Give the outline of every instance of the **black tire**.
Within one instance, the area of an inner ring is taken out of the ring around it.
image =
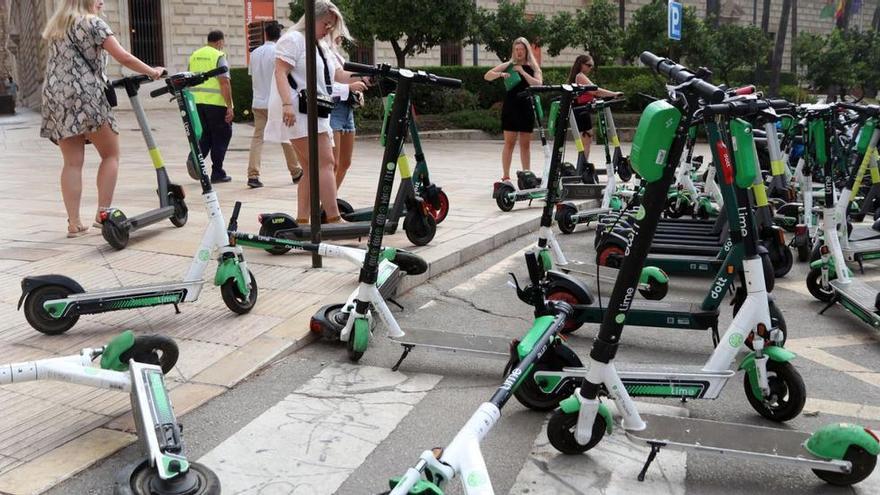
[[[221,295],[224,302],[229,309],[237,314],[246,314],[253,308],[257,300],[258,292],[258,288],[256,280],[252,272],[248,271],[251,281],[251,287],[247,298],[240,293],[233,277],[229,279],[221,285]]]
[[[323,320],[327,323],[321,326],[322,330],[321,335],[324,339],[337,342],[350,314],[342,312],[344,304],[334,304],[325,306],[318,311],[322,313]]]
[[[679,201],[679,199],[675,197],[668,198],[663,212],[666,218],[676,219],[681,217],[687,213],[690,208],[686,201]]]
[[[495,198],[496,204],[501,211],[507,212],[511,211],[514,207],[516,200],[507,196],[515,191],[513,188],[507,185],[502,185],[499,189]]]
[[[201,181],[201,173],[198,166],[196,161],[191,153],[189,153],[187,158],[186,165],[188,175],[195,181]]]
[[[516,399],[527,408],[537,411],[549,411],[558,407],[560,401],[572,394],[576,385],[576,381],[572,381],[553,393],[545,393],[534,379],[534,373],[538,371],[561,371],[566,367],[581,367],[582,363],[576,354],[569,348],[558,341],[553,348],[547,350],[538,362],[533,365],[514,392]]]
[[[188,216],[188,208],[183,198],[169,192],[169,198],[170,204],[174,206],[174,214],[169,219],[174,226],[180,228],[187,224]]]
[[[830,302],[834,296],[834,291],[832,287],[824,288],[822,285],[822,277],[821,268],[812,268],[807,276],[806,283],[808,290],[813,297],[822,302]]]
[[[805,262],[809,260],[810,254],[810,248],[808,239],[803,239],[803,241],[799,242],[796,247],[798,260],[800,262]]]
[[[107,241],[110,246],[117,250],[121,250],[125,248],[129,240],[129,233],[128,229],[118,226],[114,222],[107,220],[102,223],[102,230],[101,230],[103,238]]]
[[[280,246],[274,246],[266,249],[267,252],[273,255],[282,255],[287,253],[291,248]],[[261,225],[259,232],[259,236],[275,237],[274,232],[270,231],[269,227],[265,225]]]
[[[419,275],[425,273],[428,268],[427,262],[421,257],[414,253],[403,250],[397,250],[393,263],[394,263],[408,275]]]
[[[824,241],[820,239],[812,245],[810,253],[809,262],[815,261],[821,258],[821,253],[820,248],[824,245]]]
[[[120,360],[124,363],[132,359],[136,362],[160,366],[164,375],[172,370],[178,360],[179,354],[179,350],[176,343],[172,338],[162,335],[147,335],[145,336],[137,336],[132,347],[120,356]]]
[[[345,216],[350,214],[354,212],[354,208],[350,203],[343,199],[337,197],[337,205],[339,212],[341,216]]]
[[[625,249],[613,242],[603,242],[597,250],[596,261],[598,265],[619,269],[622,264],[622,260],[625,253]]]
[[[788,421],[798,416],[803,409],[806,399],[806,391],[803,379],[791,363],[784,363],[768,360],[767,365],[768,380],[774,400],[772,404],[768,404],[753,395],[748,372],[744,374],[744,386],[746,397],[754,409],[762,416],[772,421],[781,422]]]
[[[114,489],[114,495],[168,495],[178,493],[186,493],[190,495],[219,495],[221,491],[221,485],[218,476],[204,465],[194,462],[189,462],[189,470],[178,482],[188,484],[179,487],[172,485],[165,490],[161,489],[163,484],[171,484],[175,481],[159,481],[157,472],[150,465],[149,459],[145,459],[132,469],[124,469],[118,473]],[[189,491],[182,487],[189,485]]]
[[[581,454],[588,451],[597,445],[605,435],[607,427],[604,417],[597,414],[593,426],[591,440],[585,445],[579,444],[575,438],[574,430],[577,424],[578,413],[565,413],[561,409],[557,409],[551,415],[548,423],[547,430],[548,438],[552,446],[562,453],[570,455]]]
[[[574,212],[574,208],[564,207],[557,212],[556,217],[557,224],[560,230],[564,234],[570,234],[575,231],[577,224],[572,218]]]
[[[594,164],[587,162],[581,175],[581,180],[583,184],[598,184],[599,180],[598,173]]]
[[[648,280],[648,288],[639,288],[638,290],[644,299],[658,301],[664,299],[668,293],[669,285],[668,283],[661,283],[652,278]]]
[[[776,278],[782,278],[790,271],[793,265],[794,258],[790,249],[786,246],[778,246],[778,252],[781,256],[777,257],[776,261],[773,265],[773,273]]]
[[[822,480],[832,485],[839,486],[848,486],[859,483],[871,475],[876,465],[877,460],[877,456],[872,455],[863,448],[856,445],[850,445],[845,454],[843,460],[849,461],[852,465],[851,472],[847,474],[813,469],[813,472]]]
[[[577,176],[577,172],[576,167],[572,164],[568,162],[564,162],[561,166],[560,175],[562,177],[568,177]]]
[[[437,195],[437,202],[439,206],[438,208],[434,208],[429,201],[429,210],[438,225],[444,221],[448,214],[450,207],[449,199],[446,193],[441,190]]]
[[[27,321],[33,328],[42,333],[49,335],[58,335],[63,333],[70,329],[79,320],[79,314],[73,314],[65,316],[59,319],[52,318],[42,306],[46,301],[65,298],[74,292],[62,285],[52,285],[44,285],[29,292],[24,301],[24,311]]]
[[[407,238],[414,246],[424,246],[431,242],[436,233],[436,222],[433,216],[423,214],[420,208],[417,208],[407,211],[404,223]]]
[[[551,283],[546,289],[546,299],[553,301],[563,301],[571,305],[586,304],[588,301],[581,301],[569,290]],[[577,330],[583,326],[583,322],[579,321],[578,314],[574,314],[566,320],[565,325],[560,329],[560,333],[564,335],[569,334]]]

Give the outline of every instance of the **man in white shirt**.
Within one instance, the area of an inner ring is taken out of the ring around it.
[[[266,42],[251,53],[248,71],[252,78],[253,95],[252,110],[254,116],[255,128],[250,148],[247,185],[252,188],[258,188],[264,186],[259,178],[260,172],[263,137],[268,115],[268,106],[271,84],[275,84],[274,76],[275,62],[275,42],[280,38],[282,26],[274,22],[266,25],[265,30]],[[289,142],[284,142],[282,146],[287,166],[294,184],[298,183],[304,172],[297,161],[294,150]]]

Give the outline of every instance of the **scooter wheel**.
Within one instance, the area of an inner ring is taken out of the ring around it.
[[[806,238],[800,240],[796,242],[796,247],[798,259],[799,262],[805,262],[809,260],[810,256],[810,251],[809,240]]]
[[[803,379],[791,363],[785,363],[768,360],[767,365],[768,382],[771,392],[771,397],[762,399],[754,396],[749,373],[744,373],[744,386],[746,397],[754,409],[762,416],[772,421],[783,422],[793,419],[801,413],[806,400],[806,391]]]
[[[821,257],[821,253],[820,249],[824,243],[824,241],[820,239],[819,241],[814,243],[810,251],[809,262],[818,261]]]
[[[813,297],[822,302],[830,302],[834,295],[834,289],[831,287],[823,287],[822,280],[822,273],[820,268],[812,268],[807,276],[806,283],[808,290]]]
[[[495,198],[496,204],[501,211],[508,212],[514,208],[515,202],[514,198],[509,196],[516,191],[510,186],[505,184],[505,185],[500,186]]]
[[[572,455],[581,454],[595,447],[601,440],[604,437],[607,427],[604,417],[598,414],[594,421],[591,438],[587,444],[583,445],[577,442],[575,437],[575,433],[578,417],[578,413],[565,413],[561,409],[557,409],[551,415],[548,423],[547,430],[548,438],[552,446],[562,453]]]
[[[547,288],[547,294],[546,299],[552,301],[563,301],[571,305],[586,304],[586,301],[581,301],[570,291],[562,287],[555,287],[552,285]],[[567,318],[566,323],[560,331],[561,334],[569,334],[579,329],[584,323],[579,322],[577,317]]]
[[[613,243],[605,243],[598,248],[596,261],[598,265],[613,268],[620,268],[625,252],[623,248]]]
[[[787,246],[781,245],[783,246],[778,246],[778,252],[780,256],[776,259],[773,265],[774,276],[777,278],[782,278],[789,272],[793,265],[793,255]]]
[[[839,486],[848,486],[859,483],[872,474],[877,462],[877,456],[871,454],[861,447],[854,445],[850,445],[842,459],[848,461],[853,465],[850,473],[842,473],[813,469],[813,472],[822,480],[832,485]]]
[[[575,231],[577,224],[572,218],[576,209],[566,206],[558,210],[555,216],[556,218],[557,224],[560,230],[564,234],[570,234]]]
[[[246,314],[251,310],[257,301],[258,291],[257,283],[253,273],[248,270],[250,276],[251,284],[249,293],[246,297],[240,293],[234,278],[228,279],[221,287],[221,295],[224,302],[230,310],[238,314]]]
[[[449,199],[445,192],[441,190],[437,196],[438,207],[436,209],[429,201],[428,206],[428,212],[434,217],[436,224],[440,224],[447,217],[449,210]]]
[[[436,222],[433,216],[425,214],[419,209],[415,208],[407,212],[404,222],[406,234],[409,241],[416,246],[423,246],[428,244],[434,237],[436,233]]]
[[[39,332],[49,335],[59,335],[70,329],[79,320],[79,315],[74,313],[55,319],[43,308],[46,301],[65,298],[74,292],[62,285],[44,285],[28,293],[24,303],[24,313],[29,324]]]
[[[189,153],[187,158],[186,165],[188,175],[195,181],[200,181],[202,176],[200,168],[192,153]]]
[[[102,236],[114,249],[121,250],[125,248],[129,240],[129,233],[128,229],[119,226],[109,220],[107,220],[102,223]]]
[[[568,177],[577,176],[577,171],[576,166],[569,162],[564,162],[561,166],[561,177]]]
[[[561,343],[557,343],[543,355],[541,359],[535,364],[521,381],[519,386],[514,390],[514,395],[521,404],[530,409],[537,411],[549,411],[558,407],[560,401],[569,396],[574,392],[576,381],[572,380],[553,392],[545,393],[533,376],[536,371],[561,371],[566,367],[581,367],[582,363],[576,354],[569,348]]]
[[[668,293],[669,287],[669,283],[662,283],[653,278],[648,281],[648,286],[645,288],[638,288],[639,292],[645,299],[657,301],[664,299]]]
[[[325,339],[333,341],[338,341],[341,332],[345,325],[350,314],[342,311],[344,304],[333,304],[322,307],[311,320],[310,325],[311,331],[318,334]]]
[[[187,472],[169,480],[162,480],[156,471],[150,464],[149,459],[145,459],[132,468],[124,469],[117,475],[114,491],[114,495],[168,495],[185,493],[189,495],[219,495],[221,491],[221,485],[218,476],[206,466],[191,461]]]
[[[174,214],[169,219],[174,226],[179,228],[184,226],[187,222],[188,218],[188,209],[183,198],[177,197],[174,193],[169,193],[169,200],[171,205],[174,206]]]
[[[287,247],[277,246],[274,246],[266,249],[267,252],[273,255],[282,255],[291,250]],[[265,225],[261,225],[259,232],[259,236],[274,237],[274,231],[271,231],[269,227]]]
[[[772,299],[768,299],[769,306],[768,307],[772,327],[777,328],[782,332],[783,336],[782,341],[779,345],[783,347],[787,339],[787,324],[781,311]],[[733,306],[732,316],[736,316],[746,297],[745,292],[738,289],[732,302]],[[754,350],[753,346],[754,332],[745,339],[745,346],[751,350]],[[769,335],[765,345],[769,345]]]
[[[358,362],[362,357],[368,346],[370,334],[369,321],[364,318],[358,318],[355,321],[347,342],[347,347],[349,360],[353,362]]]
[[[126,363],[132,359],[137,362],[145,364],[158,365],[162,370],[163,374],[166,374],[172,370],[178,360],[179,354],[179,350],[176,343],[172,338],[162,335],[148,335],[146,336],[139,336],[135,338],[133,346],[127,351],[123,353],[119,358],[121,362]]]

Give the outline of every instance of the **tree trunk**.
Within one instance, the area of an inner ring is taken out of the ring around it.
[[[875,9],[872,19],[872,24],[871,22],[872,29],[876,30],[880,30],[880,5],[878,5]]]
[[[404,48],[400,47],[398,40],[392,40],[391,43],[393,49],[397,60],[398,67],[405,67],[405,58],[406,54]]]
[[[798,34],[797,19],[798,21],[798,0],[792,0],[791,4],[791,51],[790,72],[797,74],[797,56],[794,48]]]
[[[765,34],[769,32],[769,24],[770,12],[771,0],[763,0],[763,7],[761,21],[761,29]]]
[[[626,9],[625,5],[627,0],[618,0],[619,8],[619,25],[621,29],[625,29],[625,17]]]
[[[772,59],[770,90],[770,96],[776,96],[779,94],[780,84],[780,76],[782,65],[782,60],[784,51],[786,34],[788,26],[788,20],[790,13],[792,0],[783,0],[782,5],[782,10],[779,22]]]

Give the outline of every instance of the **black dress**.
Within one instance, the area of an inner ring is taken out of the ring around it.
[[[532,133],[535,125],[534,118],[534,114],[531,103],[529,98],[519,96],[529,85],[525,78],[521,78],[523,79],[514,87],[506,92],[503,102],[501,117],[503,131],[525,132]],[[529,76],[534,76],[534,70],[528,65],[522,65],[524,70]]]

